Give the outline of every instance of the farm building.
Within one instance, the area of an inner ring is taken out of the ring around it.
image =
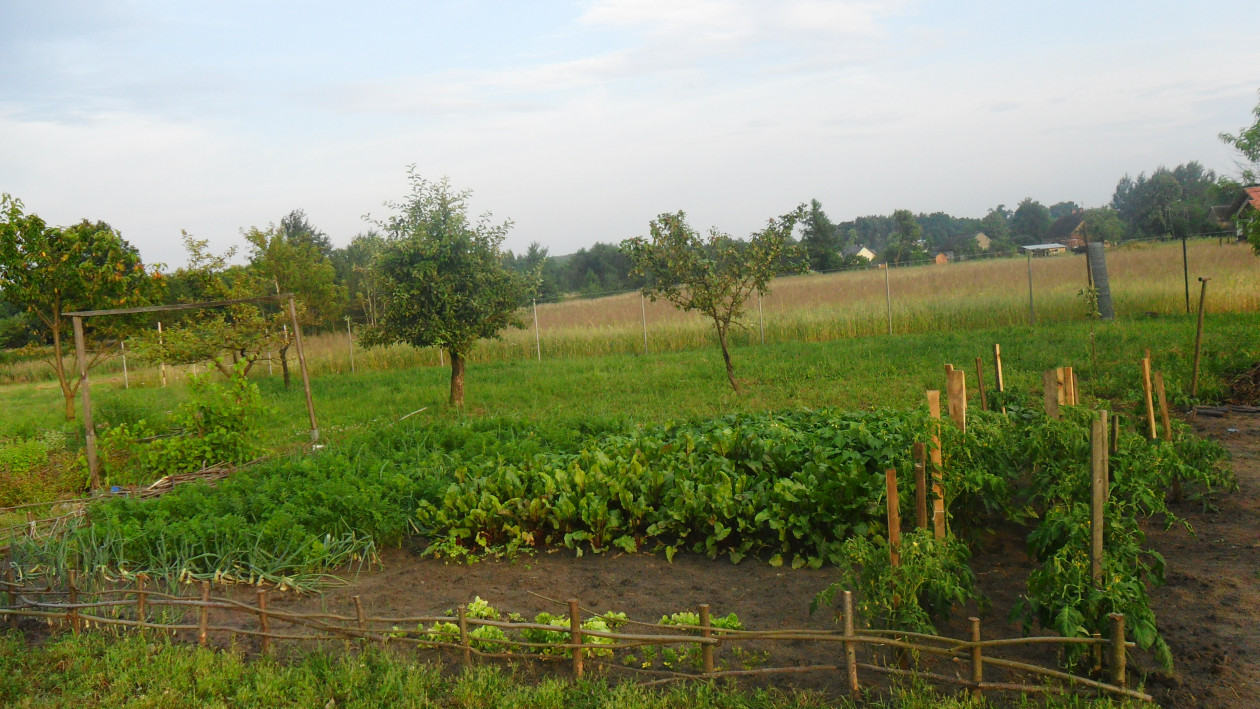
[[[973,237],[977,247],[981,251],[988,251],[991,245],[991,238],[982,232],[977,232]]]
[[[1048,256],[1062,254],[1066,252],[1068,248],[1066,245],[1059,243],[1047,243],[1043,244],[1026,245],[1021,247],[1025,252],[1030,253],[1034,256]]]
[[[1242,193],[1226,209],[1224,205],[1211,208],[1214,215],[1224,216],[1223,225],[1227,226],[1229,221],[1233,222],[1237,237],[1241,240],[1245,238],[1244,227],[1246,223],[1260,215],[1260,186],[1252,186],[1244,189]]]
[[[842,250],[842,256],[846,258],[857,256],[862,258],[869,262],[875,260],[876,254],[864,245],[853,245]]]

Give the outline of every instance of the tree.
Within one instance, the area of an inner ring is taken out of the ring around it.
[[[1051,205],[1048,210],[1051,220],[1056,220],[1074,213],[1081,208],[1073,201],[1063,201]]]
[[[412,193],[402,202],[386,204],[398,213],[377,224],[388,237],[375,265],[388,285],[379,323],[366,331],[363,340],[368,347],[403,342],[416,347],[437,346],[446,349],[451,363],[450,404],[460,408],[464,402],[465,359],[478,339],[498,337],[500,330],[510,325],[521,326],[517,313],[529,300],[537,283],[537,274],[519,274],[506,267],[500,246],[512,223],[492,224],[487,213],[474,222],[466,214],[471,191],[453,191],[447,179],[432,183],[418,175],[412,167],[407,173]]]
[[[136,342],[136,352],[146,359],[174,364],[207,364],[229,379],[234,375],[234,365],[240,363],[241,375],[247,374],[257,362],[285,343],[281,324],[257,303],[241,303],[224,307],[193,309],[169,314],[163,334],[150,331]],[[253,269],[229,264],[235,247],[218,256],[209,251],[207,240],[200,240],[182,231],[183,242],[188,254],[188,264],[172,274],[170,291],[176,303],[194,303],[257,297],[275,292],[269,281],[265,283]]]
[[[1087,240],[1091,242],[1118,242],[1124,237],[1124,225],[1114,209],[1107,207],[1101,207],[1085,210],[1083,214],[1083,227]]]
[[[314,248],[325,257],[330,257],[333,249],[330,239],[326,234],[311,224],[303,209],[295,209],[282,218],[277,231],[285,241],[293,245],[308,245]]]
[[[1003,242],[1009,241],[1011,237],[1010,219],[1012,215],[1010,211],[1005,208],[1004,204],[1000,204],[994,208],[990,209],[986,215],[981,221],[981,230],[992,240]]]
[[[1029,197],[1021,201],[1010,220],[1009,225],[1016,241],[1021,244],[1032,244],[1041,242],[1052,222],[1050,211],[1039,202]]]
[[[811,271],[825,271],[837,269],[843,265],[842,246],[839,231],[826,215],[817,199],[812,199],[808,213],[803,222],[803,233],[800,243],[804,249]]]
[[[892,218],[895,226],[891,241],[885,251],[885,260],[892,264],[901,264],[925,259],[927,255],[922,244],[922,229],[912,212],[903,209],[894,211]]]
[[[147,270],[137,250],[105,222],[84,221],[66,228],[50,227],[35,214],[24,214],[22,202],[6,194],[0,195],[0,288],[10,303],[26,310],[52,340],[51,362],[64,398],[66,420],[74,420],[74,399],[81,381],[67,372],[66,359],[75,349],[67,346],[71,322],[66,312],[146,306],[160,297],[165,283],[157,269]],[[134,318],[113,316],[84,320],[84,332],[89,360],[81,363],[73,356],[74,370],[81,366],[90,369],[116,350],[103,342],[118,337],[136,324]]]
[[[295,294],[295,308],[299,326],[307,328],[331,322],[340,314],[346,295],[346,288],[335,283],[335,270],[329,258],[309,241],[287,238],[283,232],[273,226],[264,231],[252,226],[244,235],[252,250],[250,266],[253,276],[261,281],[263,292],[270,286],[275,291]],[[271,331],[279,330],[287,335],[278,348],[285,388],[291,385],[286,351],[295,343],[296,333],[288,332],[282,325],[291,319],[284,303],[272,318]]]
[[[386,242],[374,229],[367,232],[356,235],[346,247],[334,250],[330,259],[336,273],[336,282],[346,288],[346,311],[353,318],[371,325],[377,324],[384,285],[373,264]]]
[[[1243,127],[1235,134],[1223,132],[1218,135],[1219,139],[1237,150],[1242,160],[1239,166],[1244,183],[1250,185],[1260,181],[1260,102],[1251,110],[1255,119],[1252,125]]]
[[[713,228],[706,239],[689,226],[682,211],[662,214],[649,224],[649,237],[636,237],[623,241],[621,245],[633,264],[633,273],[648,279],[641,292],[654,301],[662,297],[684,311],[697,310],[713,321],[729,381],[734,391],[739,392],[728,347],[728,335],[731,325],[743,314],[745,301],[754,293],[765,294],[785,251],[800,249],[787,243],[795,225],[805,217],[804,204],[794,211],[779,218],[771,218],[764,229],[753,234],[748,241],[737,240]]]

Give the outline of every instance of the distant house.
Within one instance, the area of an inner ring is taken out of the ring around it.
[[[979,251],[988,251],[991,245],[991,238],[982,232],[977,232],[973,238]]]
[[[1061,243],[1069,249],[1075,250],[1084,246],[1087,240],[1084,224],[1084,210],[1078,209],[1061,217],[1051,224],[1044,237],[1050,242]]]
[[[1062,254],[1067,252],[1068,248],[1065,244],[1059,243],[1046,243],[1042,244],[1027,245],[1021,247],[1024,251],[1030,253],[1034,256],[1046,256]]]
[[[869,262],[875,260],[876,254],[868,248],[862,245],[853,245],[842,250],[842,256],[847,259],[854,256],[859,257]]]
[[[1252,186],[1244,189],[1237,199],[1227,208],[1228,218],[1233,221],[1236,235],[1240,241],[1245,239],[1245,224],[1250,220],[1257,217],[1260,212],[1260,186]],[[1213,212],[1218,208],[1214,207]]]

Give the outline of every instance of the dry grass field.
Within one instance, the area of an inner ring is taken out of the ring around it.
[[[1029,323],[1028,260],[1016,257],[890,269],[875,268],[826,274],[811,274],[777,279],[759,307],[754,297],[741,329],[733,334],[733,345],[757,343],[763,335],[766,342],[813,342],[886,333],[889,327],[885,284],[892,303],[892,328],[897,334],[998,327]],[[473,361],[498,361],[536,357],[536,336],[544,359],[644,351],[644,320],[649,352],[677,351],[714,345],[711,325],[696,314],[680,312],[667,303],[644,301],[637,292],[590,299],[572,299],[537,305],[538,332],[529,308],[522,313],[525,329],[508,329],[500,340],[481,343],[471,357]],[[1126,244],[1107,251],[1114,304],[1119,317],[1185,312],[1185,303],[1180,242]],[[1197,307],[1199,276],[1209,277],[1208,312],[1260,312],[1260,262],[1248,245],[1201,238],[1188,244],[1192,307]],[[1080,292],[1086,285],[1085,256],[1069,254],[1032,259],[1034,303],[1038,324],[1083,319],[1085,307]],[[355,367],[374,370],[440,365],[438,350],[397,346],[367,350],[355,345]],[[345,330],[308,335],[308,360],[314,374],[350,370],[350,355]],[[44,363],[26,362],[0,372],[0,384],[48,379],[51,369]],[[129,374],[137,381],[157,381],[157,368],[132,360]],[[121,360],[116,359],[95,370],[100,374],[121,374]],[[254,373],[267,374],[265,362]],[[175,377],[188,371],[187,367],[172,372]]]

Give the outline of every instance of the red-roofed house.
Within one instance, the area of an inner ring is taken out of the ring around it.
[[[1246,239],[1245,225],[1260,214],[1260,186],[1251,186],[1244,189],[1237,199],[1230,205],[1229,216],[1235,224],[1236,234],[1240,240]]]

